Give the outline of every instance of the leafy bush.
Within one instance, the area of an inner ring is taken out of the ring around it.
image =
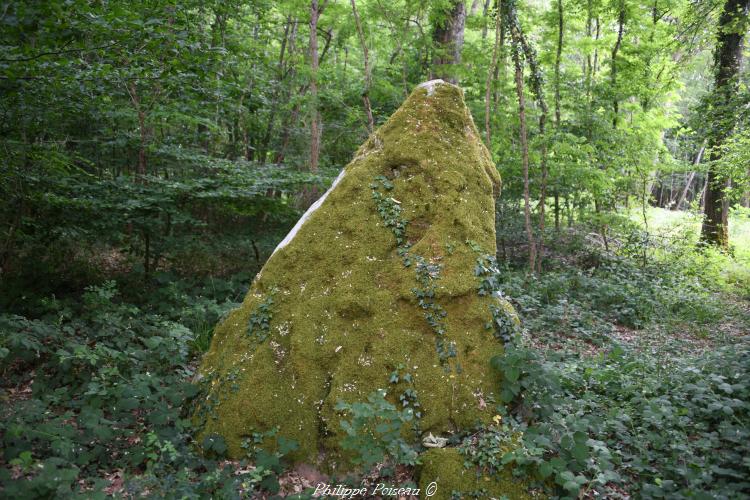
[[[610,252],[583,239],[574,229],[560,239],[547,263],[548,271],[537,277],[507,265],[493,281],[516,303],[527,331],[508,338],[503,354],[493,358],[492,365],[502,378],[499,410],[505,417],[502,424],[484,428],[464,441],[462,449],[468,460],[491,471],[512,463],[517,473],[534,477],[555,495],[565,498],[596,495],[608,498],[736,498],[750,495],[750,462],[745,458],[750,451],[750,339],[712,335],[708,350],[688,352],[684,332],[674,338],[661,332],[678,330],[686,325],[713,327],[720,320],[742,321],[722,292],[728,289],[718,277],[717,267],[729,257],[688,248],[684,241],[667,237],[660,239],[636,228],[629,227],[609,233]],[[623,325],[639,340],[622,344],[616,337]],[[640,342],[648,343],[648,349],[639,349]],[[510,442],[517,443],[516,449],[508,450]]]
[[[101,286],[88,288],[80,303],[47,300],[47,313],[37,320],[11,315],[0,315],[0,370],[6,404],[0,424],[0,487],[5,495],[27,498],[69,496],[75,493],[91,497],[99,495],[111,482],[99,471],[121,472],[127,492],[134,494],[147,491],[153,494],[167,493],[187,498],[215,495],[231,497],[260,486],[263,477],[254,482],[235,476],[232,468],[219,465],[216,461],[224,456],[220,446],[213,447],[214,458],[203,458],[193,451],[189,403],[198,393],[198,387],[191,384],[190,345],[194,340],[193,333],[182,324],[117,300],[117,289],[112,281]]]
[[[366,402],[347,403],[342,401],[337,403],[336,410],[351,415],[351,420],[341,420],[340,425],[347,435],[342,441],[342,448],[356,452],[352,462],[362,465],[367,471],[377,463],[389,458],[400,464],[414,465],[417,461],[417,450],[402,437],[404,425],[410,423],[414,418],[414,410],[410,407],[404,407],[401,411],[385,399],[386,391],[381,389],[370,394]]]
[[[512,432],[522,433],[521,447],[504,455],[503,463],[513,463],[531,470],[542,480],[550,478],[560,487],[559,494],[576,496],[582,487],[607,495],[616,495],[624,486],[644,497],[681,497],[698,494],[733,498],[750,493],[750,462],[746,458],[750,451],[750,339],[746,337],[736,346],[726,346],[700,357],[676,358],[667,369],[661,357],[617,349],[593,358],[553,353],[544,355],[523,346],[509,346],[505,353],[493,360],[493,366],[505,376],[503,400],[516,402],[513,413],[517,418]]]
[[[593,342],[600,342],[611,329],[611,322],[634,328],[643,328],[655,322],[665,323],[671,320],[704,324],[716,321],[723,312],[716,296],[702,281],[659,263],[653,263],[644,268],[628,258],[599,255],[596,266],[586,268],[557,265],[541,276],[527,277],[520,271],[506,270],[498,279],[504,294],[512,298],[525,318],[524,324],[533,332],[543,334],[566,332],[573,336],[588,338]]]

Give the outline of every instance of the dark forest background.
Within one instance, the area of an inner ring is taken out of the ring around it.
[[[750,100],[747,65],[748,0],[439,0],[127,1],[0,1],[0,494],[25,498],[136,496],[195,498],[303,493],[311,480],[286,469],[282,450],[270,454],[249,445],[247,461],[227,462],[221,438],[193,443],[189,408],[199,389],[190,383],[217,321],[240,302],[266,258],[317,194],[322,193],[373,129],[383,123],[419,82],[438,77],[458,84],[503,178],[503,192],[497,203],[497,283],[522,316],[524,330],[498,367],[526,398],[498,408],[504,424],[464,438],[466,458],[480,474],[493,474],[505,462],[553,496],[573,498],[744,498],[750,495],[750,352],[748,340],[750,285]],[[382,480],[405,484],[414,480],[415,468],[385,454]],[[523,430],[520,450],[508,456],[492,443]]]

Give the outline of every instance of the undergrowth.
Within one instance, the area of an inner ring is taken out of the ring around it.
[[[746,498],[750,493],[750,344],[744,285],[733,290],[716,278],[718,256],[685,248],[685,244],[673,239],[671,252],[649,248],[648,260],[634,242],[647,245],[649,239],[611,232],[608,251],[574,228],[557,236],[541,276],[531,276],[508,260],[479,260],[476,272],[483,276],[483,293],[496,293],[513,300],[525,326],[521,332],[506,324],[498,338],[507,345],[503,355],[494,358],[490,368],[503,376],[495,423],[450,437],[449,445],[458,445],[468,464],[491,476],[507,465],[555,498]],[[157,272],[147,296],[112,281],[88,288],[81,296],[37,298],[24,315],[0,314],[0,374],[2,378],[0,433],[0,490],[3,496],[25,498],[102,498],[108,495],[195,498],[235,498],[279,492],[279,478],[289,470],[283,457],[298,445],[271,431],[254,433],[245,443],[245,459],[231,462],[225,459],[226,443],[216,434],[195,443],[190,403],[202,394],[192,382],[196,358],[209,347],[212,326],[243,297],[249,277],[238,275],[231,279],[188,280]],[[406,445],[400,430],[416,424],[421,410],[407,375],[394,370],[390,384],[403,383],[399,409],[375,393],[369,401],[338,406],[347,435],[345,448],[357,455],[365,470],[382,461],[409,466],[419,462],[418,449]],[[270,439],[277,443],[275,453],[259,447]],[[264,318],[260,314],[252,326],[262,333]]]
[[[732,295],[717,275],[716,266],[695,264],[716,258],[709,253],[686,248],[685,241],[671,240],[672,252],[655,252],[644,262],[640,257],[645,250],[636,248],[631,234],[618,235],[626,244],[607,250],[586,240],[585,234],[572,229],[557,238],[555,252],[547,256],[547,272],[533,277],[507,261],[495,280],[502,292],[512,299],[523,319],[524,330],[508,340],[504,353],[491,362],[504,380],[498,422],[467,437],[462,448],[469,462],[479,462],[488,472],[511,463],[516,473],[533,479],[555,498],[747,498],[750,493],[750,345],[748,314],[742,303],[742,286]],[[650,244],[647,238],[639,239],[641,245]],[[511,440],[518,446],[507,451]]]
[[[196,452],[192,438],[193,430],[190,415],[191,401],[200,394],[198,386],[192,384],[194,354],[208,347],[204,327],[236,304],[215,299],[223,294],[216,287],[214,297],[189,296],[187,287],[169,286],[154,293],[155,307],[137,306],[120,300],[115,282],[88,288],[79,301],[47,299],[44,313],[35,319],[5,314],[0,316],[0,366],[3,406],[0,422],[0,488],[4,496],[23,498],[102,498],[108,494],[163,496],[185,498],[238,498],[263,486],[280,472],[279,456],[267,457],[261,464],[253,454],[256,466],[243,475],[236,475],[238,465],[223,462],[225,447],[219,438],[202,444],[208,452],[202,456]]]

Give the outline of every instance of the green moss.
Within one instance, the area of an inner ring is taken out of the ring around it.
[[[342,436],[334,406],[339,399],[349,402],[365,400],[372,391],[388,386],[388,374],[402,363],[412,374],[423,412],[419,429],[437,434],[491,420],[489,404],[498,382],[489,367],[489,360],[503,348],[485,328],[495,298],[477,296],[478,281],[473,272],[477,254],[465,241],[475,241],[485,252],[495,254],[494,199],[500,180],[468,111],[459,88],[443,83],[428,97],[426,89],[417,89],[394,115],[360,148],[341,180],[288,245],[277,250],[258,275],[241,307],[231,313],[216,329],[212,343],[199,372],[210,381],[214,418],[208,418],[204,431],[224,435],[231,456],[240,456],[243,437],[279,425],[280,435],[297,440],[301,447],[292,458],[314,462],[322,451],[329,463],[339,456],[338,444]],[[381,175],[394,185],[386,194],[398,203],[405,221],[409,252],[441,266],[435,299],[445,310],[446,339],[456,345],[457,355],[447,373],[437,356],[434,336],[412,291],[416,284],[414,267],[405,267],[393,233],[378,213],[370,185]],[[247,335],[248,324],[273,291],[268,337],[260,345]],[[238,373],[237,391],[230,390],[221,380],[229,372]]]
[[[478,473],[476,468],[465,468],[464,463],[464,458],[456,448],[431,449],[420,456],[422,464],[419,469],[419,485],[423,498],[431,483],[435,483],[436,488],[434,496],[429,498],[436,500],[452,500],[454,492],[461,498],[470,498],[474,495],[480,498],[500,498],[504,496],[512,500],[525,500],[537,497],[529,491],[528,485],[521,480],[513,477],[511,471],[506,469],[495,475],[489,476]]]

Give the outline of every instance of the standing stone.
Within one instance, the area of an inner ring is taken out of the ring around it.
[[[501,181],[457,87],[438,80],[420,85],[382,127],[373,133],[322,198],[316,202],[274,252],[254,281],[242,305],[218,325],[199,374],[208,391],[196,414],[204,426],[203,435],[218,433],[227,441],[230,456],[243,456],[242,441],[253,433],[279,427],[278,434],[301,444],[293,459],[313,462],[323,457],[327,462],[341,456],[339,443],[343,435],[335,403],[365,401],[370,393],[387,388],[389,399],[398,404],[396,389],[389,384],[389,374],[398,369],[411,374],[410,384],[421,407],[420,432],[437,435],[491,421],[499,382],[488,361],[503,349],[488,326],[498,299],[477,293],[481,282],[475,271],[478,257],[485,254],[495,255],[494,202]],[[511,307],[500,304],[515,320]]]

